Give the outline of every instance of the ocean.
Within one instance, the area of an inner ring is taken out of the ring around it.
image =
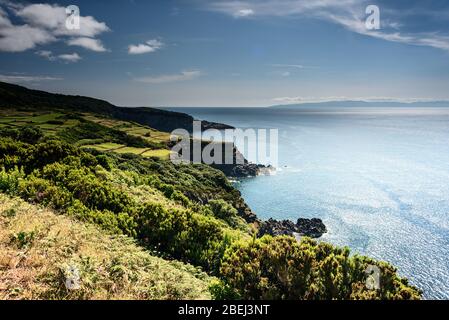
[[[173,108],[172,110],[188,113],[196,118],[229,124],[239,128],[273,128],[279,130],[279,165],[275,175],[246,178],[235,183],[248,204],[261,218],[289,219],[296,221],[299,217],[323,219],[329,232],[320,239],[336,245],[349,247],[354,252],[390,262],[398,268],[398,272],[424,291],[425,299],[449,299],[449,108],[376,107],[358,108],[341,108]]]

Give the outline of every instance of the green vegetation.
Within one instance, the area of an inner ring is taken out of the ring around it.
[[[207,299],[211,298],[208,288],[212,279],[195,267],[175,261],[167,261],[139,247],[132,238],[121,235],[110,235],[91,225],[87,225],[65,216],[57,215],[49,210],[43,210],[17,199],[12,199],[0,193],[0,300],[10,299]],[[75,290],[68,290],[65,285],[70,267],[79,271],[79,288]]]
[[[165,259],[173,259],[200,267],[211,276],[218,277],[209,288],[215,298],[276,299],[419,299],[421,292],[397,276],[395,269],[387,263],[375,261],[365,257],[351,256],[348,250],[304,238],[301,243],[290,237],[256,239],[257,226],[244,221],[246,206],[239,192],[232,186],[223,173],[205,165],[176,165],[159,157],[144,157],[135,150],[147,148],[153,130],[135,130],[136,124],[91,115],[87,118],[59,114],[51,119],[78,120],[53,133],[27,125],[10,128],[1,128],[0,149],[0,192],[55,210],[71,219],[98,226],[105,232],[115,235],[114,241],[133,238],[143,247],[156,252]],[[32,228],[20,228],[8,233],[8,243],[16,247],[33,248],[42,237]],[[366,268],[371,264],[381,269],[381,290],[370,290],[365,286]],[[78,298],[103,297],[88,294],[97,290],[96,283]],[[76,142],[99,142],[81,147]],[[24,130],[37,130],[35,135],[24,134]],[[85,277],[97,277],[93,271]],[[126,147],[124,154],[116,151]],[[99,286],[107,292],[101,281]],[[136,133],[131,135],[124,131]]]
[[[39,138],[44,134],[47,136],[55,136],[64,141],[81,147],[100,150],[101,151],[113,151],[119,153],[130,153],[140,155],[144,157],[157,157],[163,159],[169,159],[170,152],[168,148],[170,134],[158,131],[142,125],[106,118],[102,118],[88,113],[84,114],[78,114],[47,111],[35,112],[23,112],[15,114],[13,110],[2,110],[0,113],[0,134],[23,141],[33,143],[36,139],[34,130],[39,133]],[[20,133],[24,134],[22,138],[16,136]],[[27,137],[33,140],[26,140],[23,137]],[[27,131],[20,128],[28,128]]]
[[[256,297],[267,299],[395,299],[419,299],[420,293],[408,284],[407,280],[399,278],[396,274],[396,269],[384,262],[375,261],[366,257],[357,256],[350,256],[349,248],[337,248],[325,243],[318,243],[306,237],[299,243],[291,237],[275,237],[266,236],[260,239],[235,244],[225,252],[220,273],[230,288],[235,288],[233,295],[249,299]],[[377,266],[381,271],[380,290],[366,290],[366,270],[368,266]]]

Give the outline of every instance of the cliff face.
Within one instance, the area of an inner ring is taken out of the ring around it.
[[[214,149],[210,152],[210,156],[214,157],[215,145],[217,146],[216,150],[220,150],[222,154],[219,160],[211,164],[209,163],[210,166],[223,172],[227,176],[236,178],[253,177],[271,171],[272,167],[267,167],[263,165],[251,163],[246,159],[242,153],[238,150],[234,144],[227,142],[212,142],[203,140],[201,143],[201,148],[202,154],[206,147],[210,148],[209,150]],[[185,161],[193,162],[198,161],[194,156],[194,140],[190,139],[190,151],[189,156],[183,155],[180,153]],[[226,153],[228,150],[232,150],[232,162],[226,160]],[[201,158],[202,163],[204,160],[202,156]]]

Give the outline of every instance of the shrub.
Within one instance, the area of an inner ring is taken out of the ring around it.
[[[0,192],[6,193],[12,195],[16,195],[18,194],[19,184],[21,180],[25,176],[22,170],[19,170],[16,166],[16,168],[12,170],[7,171],[3,167],[0,172]]]
[[[18,130],[7,127],[8,128],[0,128],[0,137],[4,138],[9,137],[7,138],[12,138],[13,140],[17,140],[18,138],[19,133]]]
[[[233,218],[237,216],[238,212],[233,206],[229,204],[225,201],[221,199],[217,200],[210,200],[208,204],[214,216],[218,218],[226,221],[230,221]]]
[[[108,171],[111,171],[112,167],[112,163],[108,156],[104,155],[105,154],[101,154],[96,156],[96,159],[98,163],[99,164],[105,169]]]
[[[36,144],[43,136],[43,134],[42,130],[38,127],[24,126],[26,127],[23,127],[19,130],[18,139],[23,142],[32,144]]]
[[[181,210],[175,209],[167,210],[158,204],[148,203],[139,208],[136,214],[137,232],[138,238],[148,245],[152,245],[161,251],[166,252],[174,257],[192,262],[210,269],[216,259],[217,249],[223,239],[222,229],[218,223],[210,218],[199,214],[194,213],[189,210]]]
[[[420,299],[421,292],[396,275],[396,270],[388,264],[357,256],[350,256],[347,248],[337,248],[325,243],[318,243],[305,237],[300,244],[293,237],[274,237],[266,236],[252,241],[242,241],[235,244],[227,250],[224,256],[221,269],[221,274],[226,284],[233,288],[236,294],[245,299],[371,299]],[[366,286],[366,270],[369,265],[376,265],[381,271],[381,289],[376,291],[369,290]]]

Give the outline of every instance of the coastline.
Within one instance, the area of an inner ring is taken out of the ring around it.
[[[271,218],[262,221],[253,210],[249,206],[239,191],[243,204],[237,208],[240,215],[246,222],[256,224],[258,227],[257,235],[259,238],[265,235],[278,236],[291,236],[300,241],[301,237],[305,236],[316,239],[327,233],[327,228],[321,219],[315,217],[309,219],[301,217],[297,217],[296,223],[290,220],[278,220]],[[249,162],[234,144],[233,149],[233,164],[212,164],[210,166],[223,172],[229,181],[237,181],[242,178],[256,178],[261,175],[269,175],[277,168]],[[204,140],[201,146],[202,149],[211,144]],[[237,164],[237,159],[241,160],[242,164]],[[235,128],[224,124],[223,127]]]

